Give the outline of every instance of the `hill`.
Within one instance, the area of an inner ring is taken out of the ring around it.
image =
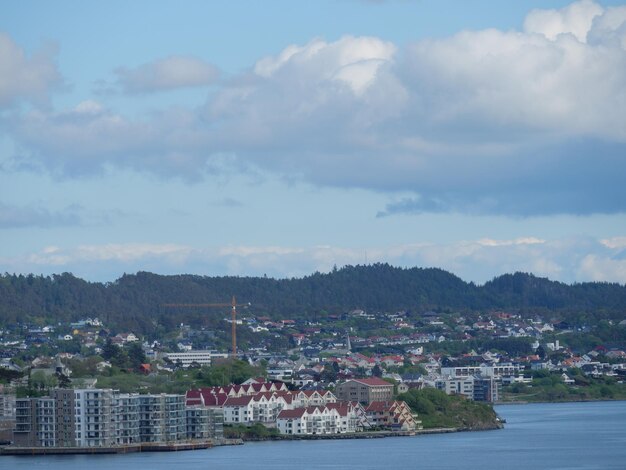
[[[429,310],[448,311],[511,309],[519,311],[556,312],[563,318],[610,318],[622,320],[626,309],[626,286],[607,283],[585,283],[570,285],[524,273],[504,274],[481,286],[466,282],[444,270],[432,268],[397,268],[384,263],[365,266],[349,266],[324,274],[319,272],[302,278],[276,279],[261,277],[212,277],[189,275],[164,276],[145,272],[124,276],[111,283],[91,283],[67,273],[50,276],[18,275],[5,274],[0,277],[0,324],[35,323],[74,321],[86,317],[99,317],[111,326],[146,333],[158,327],[172,328],[181,322],[192,323],[206,321],[206,313],[184,309],[168,309],[161,305],[168,303],[190,303],[227,302],[234,293],[239,301],[251,302],[250,311],[256,315],[285,316],[298,318],[344,312],[357,308],[372,311],[410,310],[417,313]]]

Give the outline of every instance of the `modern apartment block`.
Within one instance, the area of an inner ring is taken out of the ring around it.
[[[185,395],[159,394],[161,395],[139,395],[139,432],[141,442],[163,442],[178,441],[186,438],[186,430]]]
[[[186,434],[188,439],[215,439],[219,440],[223,439],[223,434],[224,413],[222,408],[209,408],[202,406],[191,406],[186,408]]]
[[[112,411],[111,418],[113,425],[113,433],[116,445],[126,445],[135,444],[140,442],[139,423],[139,410],[140,396],[137,394],[114,394],[112,401]]]
[[[498,402],[500,393],[500,383],[496,378],[489,376],[483,376],[478,374],[471,376],[457,376],[453,377],[447,376],[442,377],[435,382],[435,388],[443,391],[448,394],[462,395],[471,400],[485,402]]]
[[[76,445],[80,447],[95,447],[110,446],[115,444],[114,421],[112,415],[113,395],[113,391],[109,389],[83,389],[81,390],[74,390],[75,408]]]
[[[53,398],[46,397],[44,398],[20,398],[16,399],[16,423],[14,431],[14,444],[17,446],[32,447],[30,446],[43,447],[56,447],[55,435],[56,425],[55,403]]]
[[[48,398],[24,398],[16,400],[16,419],[13,435],[14,445],[24,447],[107,447],[145,443],[169,443],[183,441],[187,439],[210,439],[223,437],[223,415],[221,410],[199,410],[187,409],[184,395],[162,394],[153,395],[121,394],[109,389],[57,389]]]

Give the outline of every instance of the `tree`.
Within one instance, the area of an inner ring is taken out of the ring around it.
[[[111,338],[108,338],[105,343],[103,347],[102,356],[105,360],[109,360],[109,361],[115,357],[118,353],[119,351],[119,347],[112,342]]]
[[[376,377],[382,377],[383,373],[383,371],[381,367],[377,364],[372,368],[372,375]]]
[[[139,343],[133,342],[127,348],[127,353],[129,365],[132,369],[138,369],[143,364],[147,362],[146,356],[141,345]]]

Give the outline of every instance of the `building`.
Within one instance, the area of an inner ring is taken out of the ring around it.
[[[186,431],[187,439],[198,440],[214,439],[219,441],[223,439],[223,427],[224,417],[222,408],[209,408],[201,406],[186,407]]]
[[[489,402],[493,403],[499,401],[501,384],[493,377],[478,375],[474,376],[474,391],[472,399],[475,401],[485,402]]]
[[[351,379],[344,383],[340,384],[336,387],[336,395],[338,400],[343,401],[355,401],[365,405],[375,401],[391,401],[393,396],[393,384],[378,378],[355,379]]]
[[[42,398],[20,398],[16,399],[16,421],[13,440],[15,446],[32,447],[56,447],[55,434],[56,427],[55,416],[55,406],[54,399],[49,397]]]
[[[187,434],[185,406],[185,395],[161,394],[153,395],[139,395],[139,436],[141,442],[168,442],[177,441],[185,439]]]
[[[323,406],[313,406],[282,410],[278,415],[276,421],[277,428],[281,434],[294,435],[344,434],[362,431],[370,426],[365,410],[358,402],[334,402]]]
[[[112,410],[113,392],[111,389],[80,389],[78,390],[73,390],[74,394],[75,420],[76,446],[83,447],[104,447],[114,445],[115,443],[113,427]]]
[[[499,378],[477,374],[470,376],[459,376],[455,377],[445,376],[440,378],[435,381],[435,387],[449,395],[461,395],[471,400],[485,402],[495,402],[499,401],[501,384]]]
[[[168,360],[174,364],[179,365],[184,368],[187,368],[194,364],[201,366],[205,365],[210,366],[214,358],[227,358],[228,354],[205,350],[197,350],[193,351],[176,353],[166,353],[163,358]]]
[[[369,404],[366,409],[367,417],[372,426],[380,427],[400,431],[413,431],[422,423],[415,420],[409,406],[403,401],[393,401],[389,402],[377,401]]]
[[[474,393],[474,380],[473,376],[467,376],[465,377],[459,376],[451,377],[446,375],[435,381],[435,387],[449,395],[460,395],[464,396],[468,399],[473,399]]]
[[[112,401],[112,408],[111,417],[113,424],[112,430],[114,439],[117,445],[129,445],[141,442],[139,430],[139,407],[140,399],[138,394],[114,394]]]
[[[277,418],[277,428],[281,434],[306,435],[313,435],[334,434],[338,434],[339,414],[337,409],[325,407],[309,407],[307,408],[299,408],[291,410],[284,410],[280,412]]]
[[[164,394],[146,395],[117,393],[110,389],[57,389],[49,397],[37,398],[22,398],[16,400],[16,418],[13,434],[14,445],[24,447],[109,447],[147,443],[166,443],[183,441],[187,439],[223,439],[223,419],[221,409],[204,408],[200,410],[185,406],[185,395]]]

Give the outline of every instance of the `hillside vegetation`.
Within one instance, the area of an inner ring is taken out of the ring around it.
[[[123,276],[112,283],[91,283],[67,273],[45,277],[4,274],[0,278],[0,324],[40,323],[77,320],[88,316],[101,318],[108,326],[146,334],[158,328],[171,328],[181,323],[200,324],[208,322],[207,311],[164,307],[165,303],[199,303],[228,302],[234,293],[239,301],[252,303],[247,312],[257,315],[286,316],[290,318],[314,317],[344,312],[356,308],[372,311],[411,310],[417,312],[452,309],[460,310],[514,309],[519,311],[556,312],[562,318],[579,321],[589,318],[622,320],[626,305],[626,287],[618,284],[600,283],[565,284],[523,273],[507,274],[496,278],[482,286],[466,282],[444,270],[432,268],[397,268],[384,263],[366,266],[348,266],[326,274],[316,273],[303,278],[277,279],[262,277],[210,277],[190,275],[163,276],[146,272]]]
[[[422,423],[424,429],[439,428],[455,428],[463,430],[475,430],[498,429],[501,425],[493,408],[489,405],[468,400],[462,396],[454,395],[448,395],[442,391],[430,388],[419,390],[412,389],[405,393],[398,396],[399,400],[404,400],[418,416]]]

